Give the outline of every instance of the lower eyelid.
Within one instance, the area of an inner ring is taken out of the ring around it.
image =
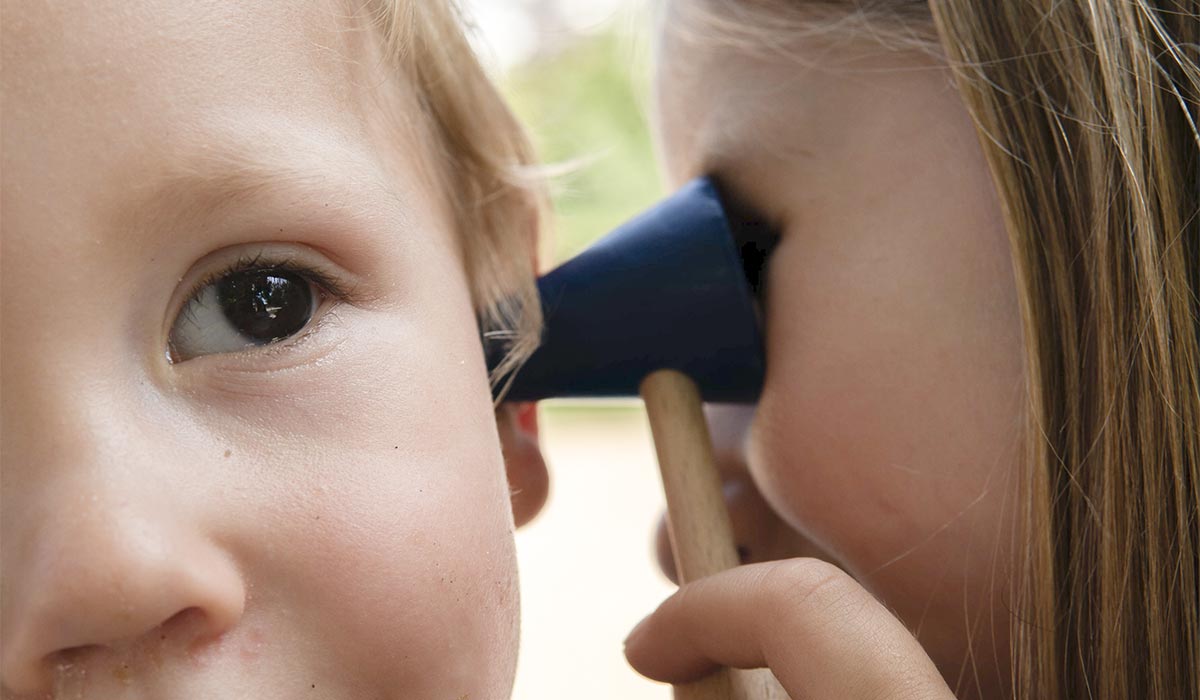
[[[224,393],[261,396],[265,392],[260,380],[268,380],[280,374],[323,363],[334,357],[350,338],[350,324],[343,318],[344,304],[333,304],[300,333],[286,340],[237,352],[201,356],[181,365],[189,376],[189,383],[198,382],[214,386]]]

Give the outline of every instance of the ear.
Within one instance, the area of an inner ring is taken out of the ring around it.
[[[536,403],[504,403],[497,409],[496,416],[511,497],[514,520],[517,527],[523,526],[535,517],[541,510],[548,496],[548,471],[539,445]]]

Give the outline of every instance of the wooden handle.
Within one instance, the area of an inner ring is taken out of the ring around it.
[[[674,370],[660,370],[649,375],[640,386],[654,440],[667,503],[667,522],[677,574],[681,584],[718,573],[739,564],[730,518],[724,502],[720,477],[718,473],[698,388],[690,378]],[[722,669],[700,681],[675,687],[675,700],[786,700],[787,696],[768,669],[745,671]]]
[[[667,503],[668,527],[673,549],[677,574],[681,583],[696,580],[736,566],[739,562],[730,519],[724,504],[721,481],[716,466],[698,389],[690,378],[674,370],[660,370],[649,375],[640,386],[654,440]]]

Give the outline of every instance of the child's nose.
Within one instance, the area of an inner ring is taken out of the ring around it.
[[[3,611],[3,648],[0,652],[4,685],[16,693],[49,692],[56,666],[65,662],[83,664],[105,647],[120,649],[133,670],[155,645],[170,645],[170,649],[193,649],[219,636],[240,619],[245,599],[245,587],[234,563],[217,545],[167,517],[149,518],[146,509],[106,509],[88,517],[68,512],[38,531],[36,541],[21,543],[33,552],[16,571],[6,571]]]

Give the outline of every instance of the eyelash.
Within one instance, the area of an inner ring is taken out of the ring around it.
[[[251,255],[242,255],[226,265],[202,277],[189,291],[186,300],[190,301],[207,286],[230,274],[252,270],[276,270],[301,276],[318,287],[324,292],[343,301],[350,301],[354,296],[354,289],[343,283],[334,273],[309,265],[297,262],[296,257],[281,257],[273,259],[267,258],[262,252]]]

